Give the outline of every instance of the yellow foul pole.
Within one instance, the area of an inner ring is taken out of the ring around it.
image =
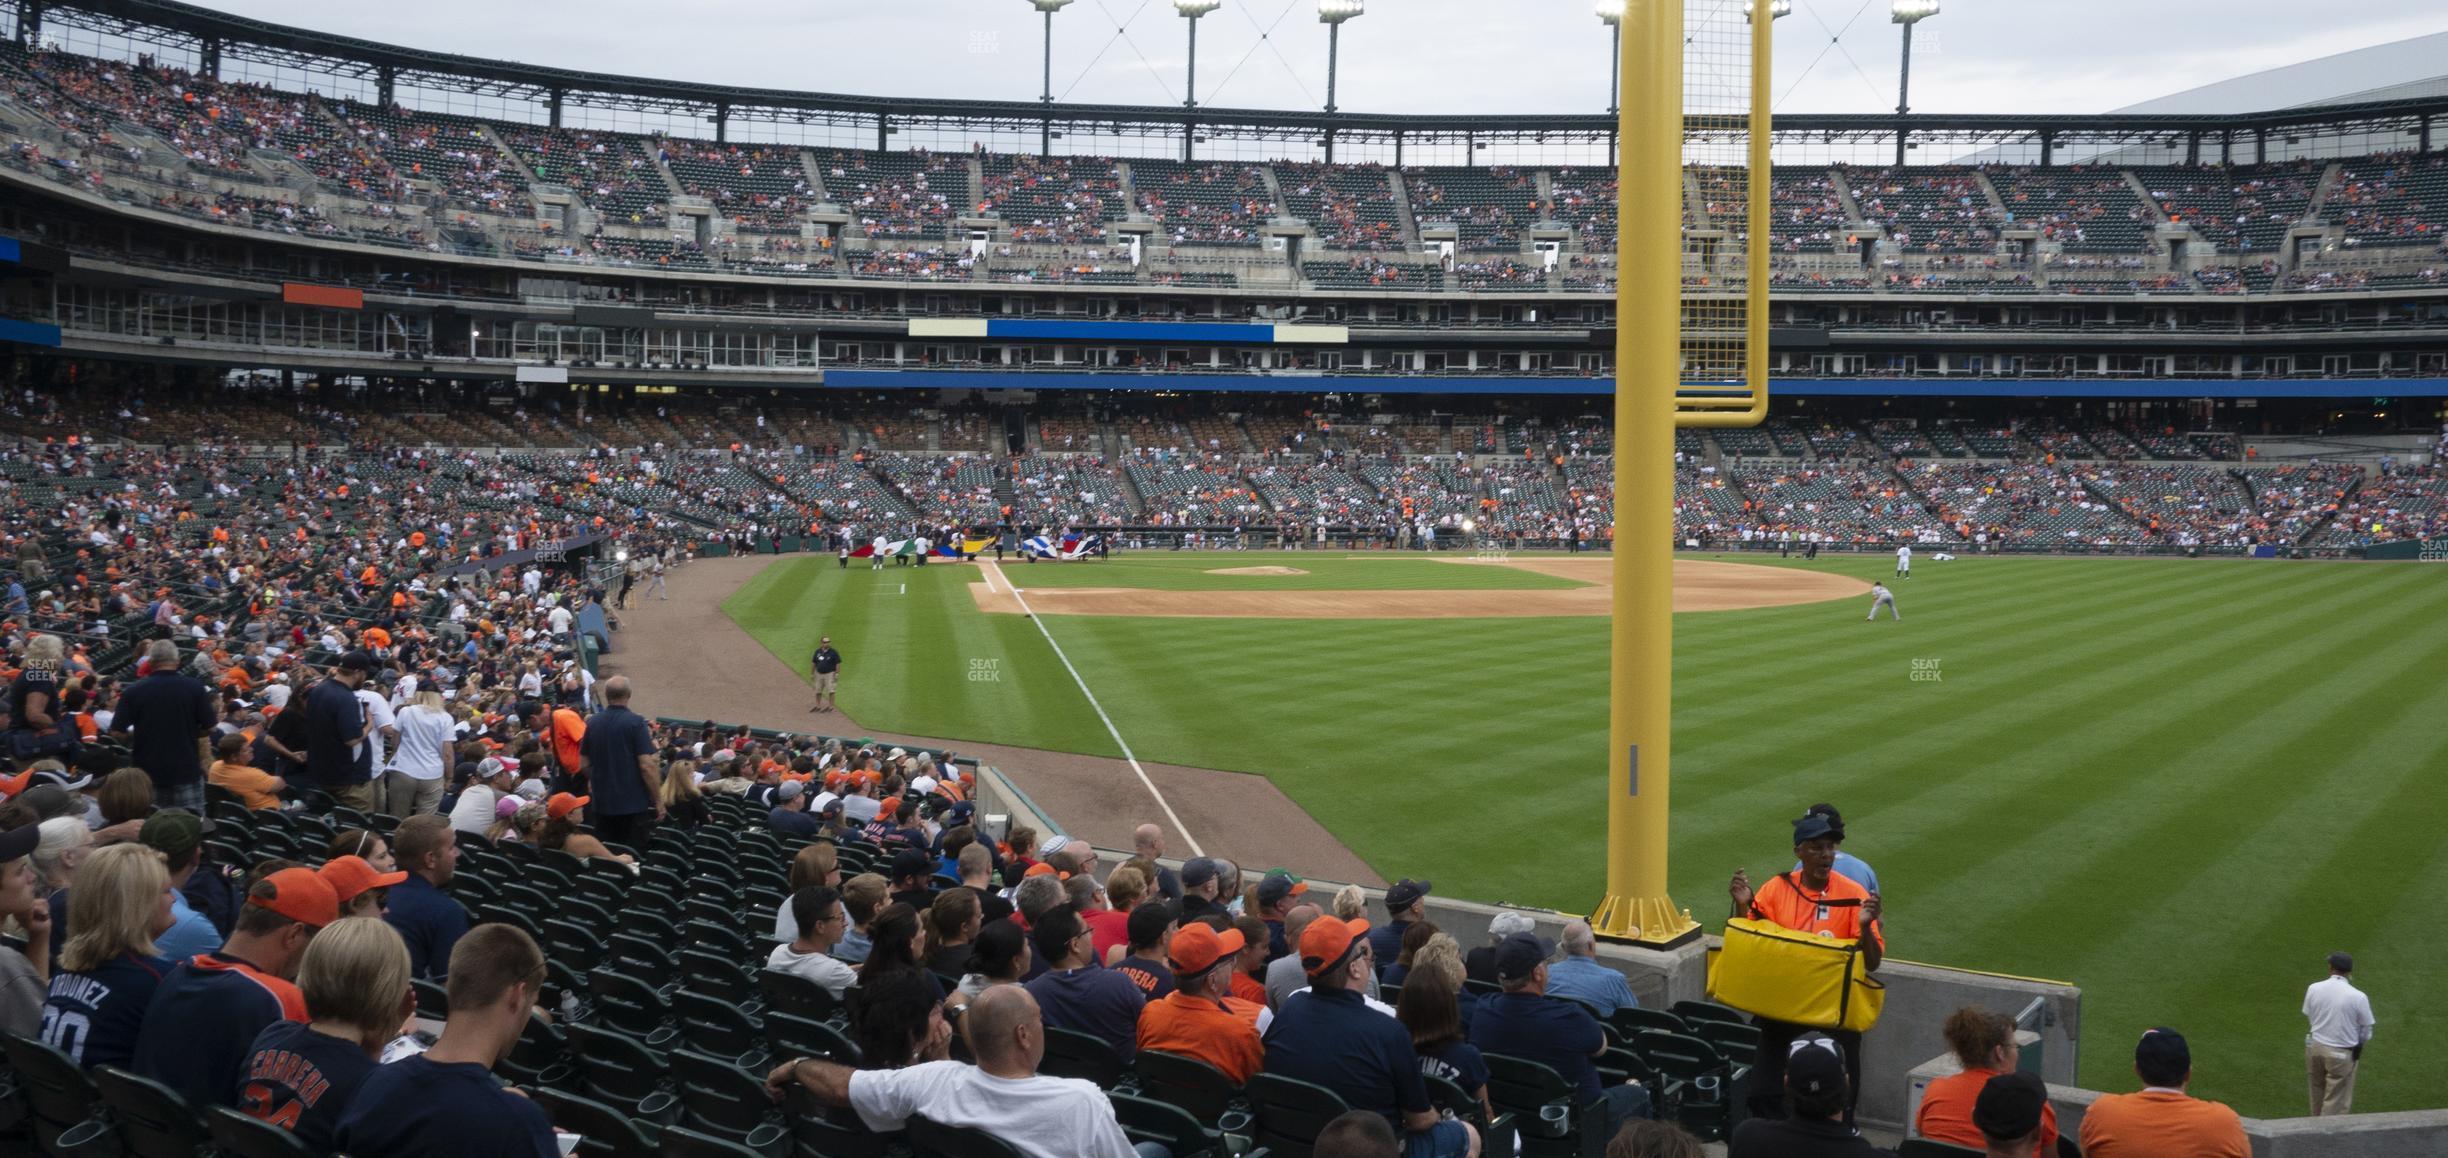
[[[1694,937],[1699,928],[1667,895],[1671,647],[1671,596],[1674,399],[1680,376],[1683,0],[1628,0],[1623,25],[1621,73],[1615,441],[1615,535],[1613,549],[1607,892],[1591,920],[1594,932],[1659,947]]]

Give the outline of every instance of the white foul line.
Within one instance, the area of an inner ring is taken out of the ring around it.
[[[1108,730],[1134,772],[1195,856],[1204,856],[1203,849],[1182,823],[1170,804],[1158,791],[1107,713],[1088,687],[1080,674],[1040,619],[1036,617],[1025,601],[1019,588],[1005,577],[1005,581],[1023,613],[1039,630]],[[991,566],[994,574],[1000,574],[1000,566],[982,564],[982,568]]]

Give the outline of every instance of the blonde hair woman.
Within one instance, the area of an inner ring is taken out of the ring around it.
[[[352,917],[334,921],[313,938],[301,957],[297,979],[310,1021],[277,1021],[258,1034],[240,1071],[239,1109],[260,1119],[288,1123],[290,1131],[314,1154],[333,1151],[337,1124],[366,1078],[374,1072],[383,1048],[400,1033],[415,1008],[408,953],[401,936],[380,918]]]
[[[58,953],[58,969],[45,1004],[46,1040],[86,1067],[130,1064],[140,1028],[156,988],[174,963],[158,955],[155,939],[172,927],[172,894],[165,864],[159,852],[139,844],[120,844],[96,850],[77,870],[71,909],[74,930]]]
[[[1367,900],[1365,891],[1356,883],[1337,890],[1332,899],[1333,916],[1346,921],[1366,917]]]
[[[445,698],[437,688],[421,689],[394,717],[398,735],[396,749],[381,782],[381,799],[378,805],[382,812],[402,818],[438,810],[456,741],[456,727]]]

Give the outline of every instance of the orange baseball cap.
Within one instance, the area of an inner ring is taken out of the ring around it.
[[[319,874],[332,887],[338,904],[344,906],[370,889],[394,886],[405,880],[409,874],[405,871],[379,872],[360,856],[349,855],[332,859],[319,869]]]
[[[1300,937],[1299,946],[1304,972],[1314,977],[1347,960],[1354,947],[1361,943],[1370,926],[1365,919],[1345,920],[1331,916],[1322,916],[1312,921]]]
[[[30,768],[11,777],[0,778],[0,794],[13,798],[24,791],[29,785],[34,774]]]
[[[332,884],[314,870],[300,867],[281,870],[264,879],[260,887],[269,887],[268,895],[249,895],[247,904],[266,908],[300,923],[318,929],[338,919],[338,899]]]
[[[1050,864],[1041,861],[1032,864],[1024,873],[1024,877],[1033,877],[1043,875],[1054,875],[1060,880],[1067,880],[1070,874],[1058,870]]]
[[[590,803],[592,796],[577,796],[564,792],[553,794],[547,801],[547,813],[549,818],[558,820],[565,817]]]
[[[1176,974],[1185,978],[1205,973],[1218,963],[1241,951],[1246,945],[1244,934],[1237,928],[1220,932],[1203,923],[1192,923],[1181,928],[1172,937],[1167,953],[1169,965]]]

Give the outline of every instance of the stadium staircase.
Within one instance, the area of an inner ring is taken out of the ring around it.
[[[2337,188],[2344,170],[2343,163],[2332,161],[2324,167],[2312,197],[2298,221],[2305,223],[2318,223],[2331,195]],[[2283,263],[2292,266],[2293,247],[2288,247]]]
[[[802,148],[798,153],[801,168],[809,184],[811,205],[835,203],[824,183],[822,168],[818,163],[812,150]]]
[[[2002,222],[2005,217],[2005,204],[1984,167],[1975,166],[1970,170],[1977,187],[1981,190],[1997,220]]]
[[[491,123],[478,122],[476,126],[485,143],[496,152],[512,170],[516,172],[529,190],[544,183],[521,154],[507,143]]]
[[[2119,173],[2140,201],[2153,227],[2169,224],[2169,219],[2160,200],[2130,167],[2120,168]]]
[[[974,215],[978,212],[987,188],[982,157],[973,149],[964,159],[969,192],[967,204],[954,206],[954,218]]]
[[[1385,178],[1389,183],[1396,214],[1396,219],[1402,233],[1403,249],[1412,252],[1420,252],[1419,229],[1407,190],[1398,168],[1389,166],[1384,171]]]
[[[1845,211],[1848,224],[1855,229],[1866,228],[1866,220],[1844,169],[1838,166],[1828,168],[1827,173],[1832,187]]]
[[[1717,227],[1709,222],[1709,193],[1699,190],[1699,169],[1694,169],[1690,166],[1684,166],[1684,215],[1690,215],[1693,230],[1713,230]]]
[[[1277,218],[1287,218],[1291,215],[1283,194],[1280,180],[1272,163],[1265,163],[1257,166],[1263,178],[1273,210],[1273,216]]]

